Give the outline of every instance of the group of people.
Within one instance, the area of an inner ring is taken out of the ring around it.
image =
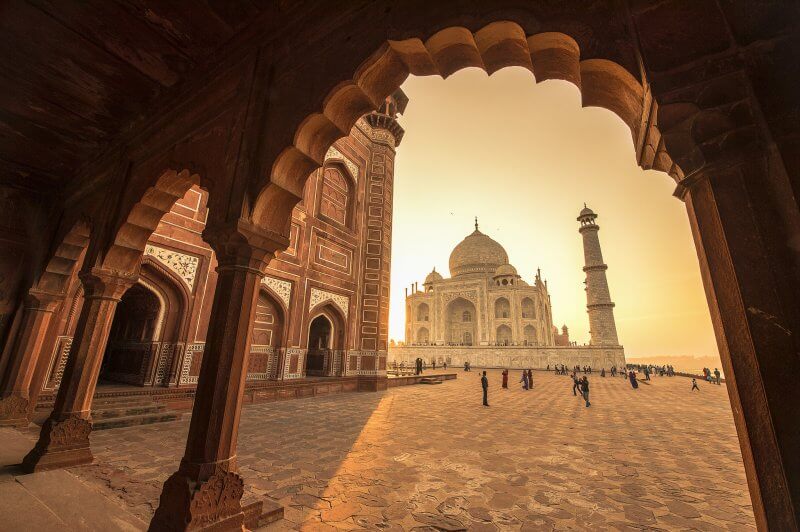
[[[710,383],[714,383],[721,386],[721,373],[717,367],[713,372],[713,379],[712,374],[710,368],[703,368],[704,379]]]

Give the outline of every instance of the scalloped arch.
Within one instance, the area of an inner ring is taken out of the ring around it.
[[[338,139],[345,136],[360,117],[374,110],[411,75],[439,75],[445,78],[464,68],[478,67],[490,74],[504,67],[517,66],[531,70],[537,82],[552,79],[566,80],[576,85],[582,93],[582,105],[603,107],[616,113],[629,127],[635,143],[642,134],[655,141],[641,146],[640,164],[645,168],[653,168],[668,172],[677,180],[683,174],[665,150],[657,124],[643,121],[643,112],[650,93],[624,68],[618,64],[604,59],[581,60],[579,47],[574,39],[562,33],[546,32],[527,36],[521,26],[512,21],[498,21],[489,24],[474,33],[465,27],[450,27],[437,32],[424,42],[417,38],[386,42],[361,64],[351,79],[342,81],[325,97],[321,111],[308,116],[297,128],[291,145],[283,149],[273,163],[267,185],[262,189],[255,202],[251,216],[256,224],[271,231],[285,232],[292,209],[301,198],[304,184],[313,171],[322,166],[327,149]]]

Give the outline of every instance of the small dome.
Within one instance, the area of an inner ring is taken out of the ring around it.
[[[434,268],[432,272],[427,275],[424,282],[425,285],[435,283],[433,282],[441,281],[443,278]]]
[[[471,274],[493,274],[499,265],[508,264],[508,257],[504,248],[491,238],[478,230],[476,221],[476,229],[456,246],[451,253],[449,260],[450,273],[454,277]]]
[[[512,276],[514,277],[518,276],[517,270],[512,265],[508,264],[503,264],[497,268],[495,272],[494,277],[508,276]]]
[[[584,204],[584,208],[580,211],[579,215],[578,220],[585,217],[595,217],[597,216],[591,209],[587,207],[585,203]]]

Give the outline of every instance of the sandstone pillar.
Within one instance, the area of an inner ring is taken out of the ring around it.
[[[116,306],[124,293],[135,281],[136,277],[98,268],[78,274],[84,287],[84,302],[77,326],[73,343],[52,413],[43,426],[37,443],[24,459],[23,468],[28,472],[69,466],[92,462],[92,457],[89,445],[89,435],[91,431],[91,405]]]
[[[800,524],[800,437],[797,408],[800,403],[800,387],[796,384],[800,369],[800,274],[798,270],[798,246],[800,213],[779,160],[774,156],[763,156],[691,176],[683,181],[677,194],[685,198],[701,268],[741,446],[757,524],[761,530],[799,530]]]
[[[164,484],[159,506],[150,525],[150,530],[193,530],[209,528],[216,530],[242,530],[244,517],[240,501],[243,494],[243,478],[237,473],[236,454],[237,435],[248,363],[250,333],[254,319],[259,287],[267,264],[276,250],[285,248],[289,241],[279,237],[270,239],[255,233],[256,229],[240,221],[236,226],[206,230],[204,236],[216,253],[218,276],[201,370],[199,376],[185,453],[178,469]]]
[[[26,296],[22,323],[15,342],[0,401],[0,425],[26,425],[28,421],[28,411],[32,410],[30,388],[33,376],[44,345],[46,336],[55,311],[63,300],[63,296],[33,289]]]

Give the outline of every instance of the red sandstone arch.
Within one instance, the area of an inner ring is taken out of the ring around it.
[[[581,61],[579,47],[575,40],[563,33],[547,32],[527,36],[521,26],[512,21],[497,21],[489,24],[475,32],[463,27],[452,27],[439,31],[425,41],[417,38],[386,42],[358,68],[351,79],[340,82],[325,98],[321,110],[306,117],[296,129],[292,144],[281,151],[272,166],[268,183],[261,191],[254,204],[252,216],[255,224],[285,234],[292,208],[302,196],[304,183],[313,172],[322,165],[328,148],[339,138],[346,136],[359,117],[375,110],[401,85],[408,75],[439,75],[445,78],[461,69],[469,67],[481,68],[490,74],[504,67],[519,66],[531,70],[537,82],[552,79],[566,80],[576,85],[582,93],[582,105],[603,107],[616,113],[631,130],[641,166],[667,172],[678,182],[684,173],[668,154],[656,120],[642,115],[652,102],[651,114],[655,117],[657,108],[649,92],[630,72],[615,62],[596,58]]]
[[[140,277],[156,288],[166,303],[164,322],[159,341],[175,342],[182,341],[187,337],[189,325],[189,318],[188,311],[191,298],[188,288],[183,280],[157,260],[145,254],[142,258]]]
[[[39,278],[34,281],[33,288],[56,294],[65,295],[68,285],[77,265],[83,258],[84,252],[88,247],[90,239],[91,229],[89,222],[85,218],[80,218],[71,225],[54,250]]]
[[[118,227],[107,250],[101,256],[100,265],[108,269],[131,273],[136,270],[148,239],[156,229],[161,219],[179,199],[183,197],[190,187],[200,182],[199,176],[185,169],[181,171],[167,170],[161,175],[153,186],[148,187],[140,198],[129,210]]]

